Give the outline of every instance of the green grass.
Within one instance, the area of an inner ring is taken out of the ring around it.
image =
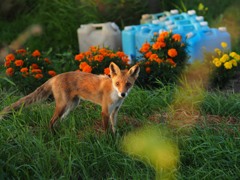
[[[121,148],[121,143],[122,139],[126,134],[135,130],[144,125],[150,125],[164,127],[172,132],[174,141],[177,142],[180,152],[180,161],[176,175],[177,179],[235,179],[240,176],[239,159],[240,154],[239,111],[237,99],[240,95],[232,94],[228,94],[228,99],[222,93],[207,93],[201,107],[202,118],[197,124],[178,127],[172,127],[168,121],[161,115],[168,111],[168,107],[174,99],[173,92],[178,91],[173,87],[167,87],[151,91],[134,88],[120,110],[118,118],[118,133],[114,136],[103,132],[101,128],[100,107],[84,101],[79,107],[70,113],[66,120],[58,123],[56,129],[56,134],[52,134],[47,127],[54,108],[54,103],[47,102],[37,104],[13,113],[0,123],[0,179],[67,179],[155,179],[155,172],[152,166],[145,162],[143,162],[124,153]],[[17,92],[2,90],[0,107],[1,109],[20,97]],[[217,116],[219,121],[216,122],[211,119],[211,116]],[[229,121],[230,116],[235,118],[235,121]]]

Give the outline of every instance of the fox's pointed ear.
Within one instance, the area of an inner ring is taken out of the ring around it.
[[[134,65],[134,66],[130,68],[128,72],[130,76],[131,76],[136,80],[138,78],[140,70],[140,67],[138,65]]]
[[[112,77],[121,73],[121,71],[117,65],[115,63],[111,62],[109,66],[110,72],[111,77]]]

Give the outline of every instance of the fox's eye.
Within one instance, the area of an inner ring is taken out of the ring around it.
[[[130,87],[132,84],[129,82],[127,82],[126,85],[128,87]]]
[[[116,86],[119,86],[119,82],[116,82]]]

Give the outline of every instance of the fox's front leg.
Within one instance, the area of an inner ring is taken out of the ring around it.
[[[103,105],[101,114],[102,116],[102,123],[104,131],[106,131],[108,128],[109,119],[109,115],[108,108],[104,106]]]
[[[114,108],[110,115],[110,117],[111,127],[114,134],[115,134],[116,130],[117,121],[117,117],[119,108],[119,106],[118,106]]]

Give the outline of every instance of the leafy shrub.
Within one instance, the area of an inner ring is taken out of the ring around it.
[[[223,50],[221,50],[217,48],[215,49],[215,53],[212,57],[212,61],[210,63],[210,68],[212,72],[212,73],[210,77],[210,85],[213,87],[223,88],[230,79],[234,77],[234,76],[238,70],[239,63],[240,61],[240,55],[235,52],[230,52],[227,46],[228,46],[227,43],[223,42],[222,41],[221,45],[223,48]]]
[[[155,33],[151,41],[152,42],[147,42],[142,45],[140,52],[142,54],[143,60],[139,61],[140,69],[141,67],[140,76],[137,83],[144,87],[150,86],[155,87],[160,84],[155,82],[157,79],[161,81],[163,85],[169,83],[175,83],[178,78],[180,74],[184,69],[185,66],[188,59],[188,55],[186,49],[187,45],[182,41],[182,37],[178,34],[174,34],[170,32],[165,31],[159,34]]]
[[[75,60],[78,61],[79,61],[79,70],[85,72],[97,74],[104,74],[109,75],[110,71],[109,69],[109,65],[111,62],[115,62],[120,68],[120,69],[124,69],[128,67],[129,66],[128,62],[129,62],[128,56],[121,51],[119,51],[115,52],[107,48],[102,48],[95,46],[91,46],[88,51],[80,53],[75,56]]]
[[[50,78],[56,75],[56,73],[49,59],[43,55],[41,53],[39,50],[34,50],[36,51],[31,52],[28,50],[24,49],[20,49],[15,52],[16,53],[10,54],[9,54],[5,57],[5,61],[4,66],[6,70],[6,74],[9,78],[11,81],[15,83],[18,89],[24,93],[28,93],[32,91],[42,84]]]

